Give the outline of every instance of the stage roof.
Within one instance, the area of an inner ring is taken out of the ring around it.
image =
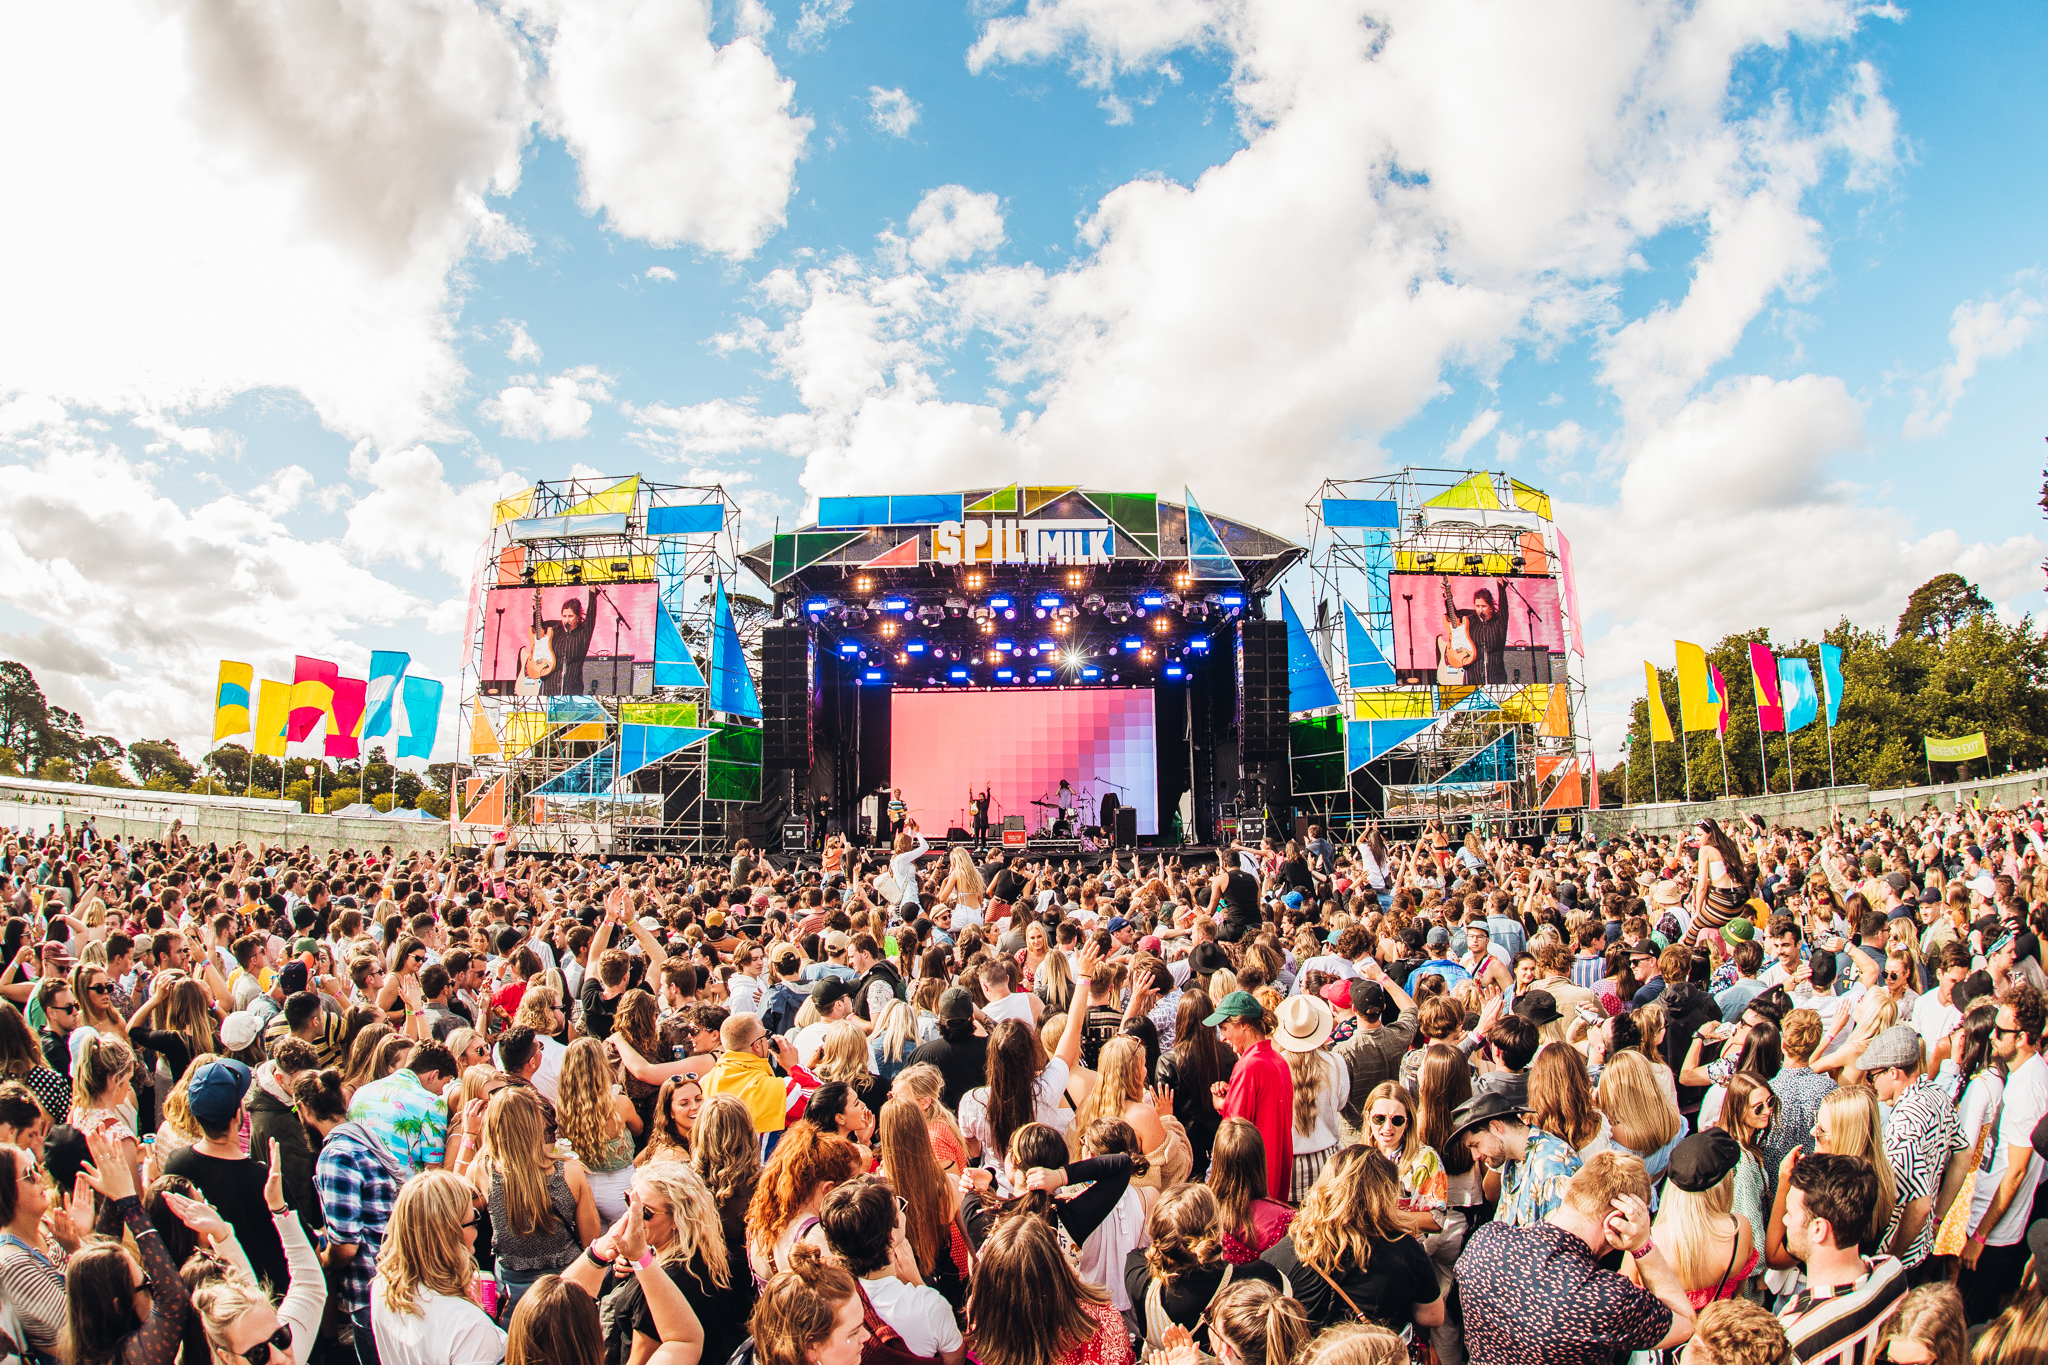
[[[817,522],[778,535],[739,556],[745,565],[779,594],[808,592],[857,572],[880,572],[900,583],[896,570],[980,570],[998,575],[1050,573],[1084,561],[1066,558],[1032,564],[988,558],[998,544],[1017,545],[1017,538],[981,545],[980,558],[962,559],[958,526],[972,522],[1019,531],[1052,525],[1090,539],[1063,542],[1062,553],[1095,554],[1088,562],[1120,579],[1190,573],[1205,583],[1233,583],[1254,594],[1265,592],[1285,570],[1307,554],[1304,546],[1208,508],[1197,506],[1192,557],[1187,506],[1148,494],[1120,493],[1074,487],[1015,485],[938,494],[822,498]]]

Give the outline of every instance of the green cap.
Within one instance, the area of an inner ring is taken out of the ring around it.
[[[1753,921],[1746,918],[1736,918],[1721,927],[1721,934],[1730,946],[1751,940],[1755,937],[1756,929]]]
[[[1264,1007],[1251,992],[1240,990],[1228,994],[1217,1006],[1216,1010],[1204,1020],[1205,1025],[1214,1027],[1227,1018],[1234,1018],[1258,1020],[1264,1016]]]

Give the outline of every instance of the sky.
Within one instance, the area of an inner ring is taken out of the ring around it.
[[[361,671],[372,648],[409,650],[415,673],[454,678],[468,573],[495,498],[539,479],[608,473],[723,485],[746,509],[748,541],[811,519],[819,494],[935,491],[1024,480],[1153,491],[1298,537],[1318,484],[1417,464],[1497,469],[1550,491],[1577,553],[1594,742],[1613,756],[1646,659],[1669,667],[1672,642],[1761,628],[1790,639],[1848,620],[1889,630],[1914,585],[1952,568],[2013,615],[2042,610],[2042,221],[2048,9],[2016,1],[1916,7],[1837,0],[1595,0],[1509,8],[1491,0],[715,0],[112,1],[11,8],[0,58],[0,166],[13,211],[0,217],[0,645],[96,731],[208,749],[216,662],[237,658],[276,678],[303,652]]]

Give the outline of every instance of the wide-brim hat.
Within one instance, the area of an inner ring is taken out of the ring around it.
[[[1447,1141],[1453,1141],[1471,1130],[1483,1127],[1497,1119],[1516,1119],[1522,1111],[1514,1099],[1502,1093],[1490,1091],[1470,1099],[1452,1112],[1453,1127]]]
[[[1326,1002],[1315,996],[1297,995],[1284,1001],[1277,1013],[1278,1026],[1272,1037],[1273,1044],[1282,1050],[1302,1053],[1315,1051],[1327,1042],[1334,1028],[1334,1013]]]

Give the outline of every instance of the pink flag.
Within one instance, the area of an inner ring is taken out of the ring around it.
[[[307,656],[295,656],[293,703],[288,720],[287,739],[292,742],[302,741],[317,727],[332,705],[334,689],[339,679],[339,668],[337,664]]]
[[[1710,663],[1709,668],[1716,699],[1719,703],[1717,715],[1717,731],[1724,740],[1728,728],[1729,706],[1727,701],[1728,693],[1725,682],[1716,665]]]
[[[334,682],[334,697],[332,707],[335,720],[334,732],[326,736],[324,743],[325,756],[346,759],[359,757],[358,734],[366,704],[367,680],[341,677]]]
[[[1564,602],[1571,628],[1571,648],[1583,658],[1586,654],[1583,645],[1584,625],[1577,601],[1572,549],[1560,528],[1556,533],[1559,565],[1563,587]]]
[[[1766,732],[1784,732],[1784,711],[1780,701],[1777,662],[1769,647],[1759,642],[1750,642],[1749,655],[1760,730]]]

